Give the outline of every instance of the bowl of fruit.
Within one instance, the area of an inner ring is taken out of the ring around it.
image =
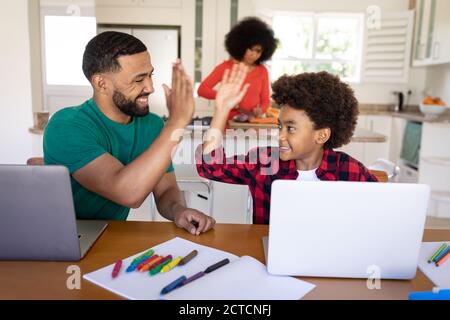
[[[443,101],[439,98],[434,98],[430,96],[427,96],[420,104],[420,110],[425,116],[430,117],[437,117],[444,112],[447,108],[447,107],[444,101]]]

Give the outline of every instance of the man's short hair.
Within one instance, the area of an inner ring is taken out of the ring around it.
[[[121,67],[117,59],[122,56],[131,55],[147,51],[147,48],[142,41],[131,35],[124,33],[112,31],[108,31],[97,35],[97,36],[90,40],[86,47],[83,57],[83,63],[82,68],[85,75],[88,80],[91,81],[93,75],[99,73],[120,71]]]

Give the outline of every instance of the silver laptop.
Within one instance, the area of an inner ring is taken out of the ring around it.
[[[30,166],[0,165],[0,260],[38,260],[61,261],[78,261],[84,256],[96,240],[105,229],[108,224],[104,221],[76,221],[69,172],[64,166]]]
[[[355,182],[306,182],[277,180],[272,185],[269,238],[264,240],[268,272],[277,275],[320,277],[349,278],[411,279],[415,277],[420,247],[423,235],[430,190],[429,186],[417,184],[369,183]]]

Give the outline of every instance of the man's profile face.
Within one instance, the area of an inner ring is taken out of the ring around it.
[[[117,108],[123,113],[129,116],[136,117],[141,117],[146,116],[149,112],[148,98],[154,91],[152,75],[154,69],[151,63],[149,52],[148,51],[137,54],[119,57],[118,61],[121,67],[121,70],[112,74],[112,78],[114,87],[112,95],[112,99]]]

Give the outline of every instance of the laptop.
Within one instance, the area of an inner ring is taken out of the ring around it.
[[[269,237],[263,240],[268,272],[275,275],[345,278],[413,279],[416,273],[419,253],[423,235],[430,192],[429,186],[418,184],[371,183],[355,182],[306,182],[277,180],[272,185]]]
[[[76,221],[69,173],[66,167],[60,166],[38,166],[0,165],[0,260],[77,261],[84,257],[93,244],[107,226],[106,221]]]

